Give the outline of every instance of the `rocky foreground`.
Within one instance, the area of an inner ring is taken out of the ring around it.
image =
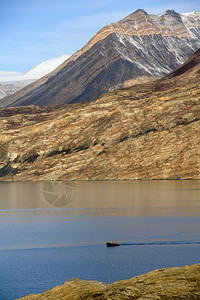
[[[104,180],[143,179],[147,180],[158,179],[200,179],[200,49],[186,63],[163,79],[157,81],[120,90],[105,94],[95,102],[43,108],[35,106],[7,108],[0,110],[0,178],[5,181],[46,180]]]
[[[155,270],[151,272],[128,280],[120,281],[107,285],[101,282],[93,281],[88,281],[76,279],[67,280],[63,285],[55,287],[41,294],[35,295],[29,295],[20,299],[26,300],[37,299],[52,299],[87,300],[91,299],[102,300],[111,299],[116,300],[120,299],[125,300],[143,300],[147,299],[158,300],[191,300],[200,299],[200,263],[192,266],[189,266]]]

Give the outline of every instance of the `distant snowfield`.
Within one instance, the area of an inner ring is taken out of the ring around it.
[[[13,72],[5,71],[0,71],[0,83],[7,82],[7,83],[11,82],[28,81],[32,80],[30,81],[36,80],[40,78],[53,71],[54,70],[66,60],[71,56],[69,55],[64,55],[57,57],[43,62],[37,66],[33,68],[27,72],[23,74],[23,73],[12,71]]]
[[[199,12],[192,11],[194,12],[184,13],[180,13],[180,15],[188,17],[186,16],[189,16],[193,15]]]

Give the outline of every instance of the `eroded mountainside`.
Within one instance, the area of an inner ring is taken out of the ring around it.
[[[179,300],[177,299],[186,300],[198,300],[200,292],[200,264],[195,264],[197,265],[189,266],[155,270],[146,274],[132,278],[128,280],[120,281],[107,285],[101,282],[95,281],[88,281],[76,279],[72,279],[67,281],[62,285],[53,288],[41,294],[35,295],[29,295],[19,299],[28,300],[58,299],[75,300],[89,300],[93,299],[100,300],[138,300],[146,299],[155,300]]]
[[[112,180],[123,179],[200,179],[200,50],[198,50],[184,65],[160,80],[112,92],[104,95],[94,102],[42,108],[35,106],[7,108],[0,110],[0,175],[2,180],[103,180],[108,179]]]
[[[119,88],[126,87],[130,85],[161,77],[173,70],[186,61],[200,46],[200,12],[196,12],[187,14],[179,14],[172,10],[169,10],[159,15],[150,15],[140,9],[118,22],[110,24],[102,29],[80,50],[73,55],[67,60],[57,69],[53,72],[16,93],[0,101],[0,106],[12,106],[29,105],[34,104],[40,106],[44,106],[63,103],[69,103],[93,101],[106,92]]]

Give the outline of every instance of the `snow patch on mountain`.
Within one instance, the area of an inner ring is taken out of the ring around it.
[[[43,62],[37,66],[33,68],[24,74],[19,72],[14,72],[0,71],[0,82],[9,82],[28,81],[32,80],[31,81],[39,79],[44,76],[56,69],[58,67],[71,56],[69,55],[63,55],[58,57],[57,57]]]
[[[200,25],[200,12],[196,11],[195,12],[187,13],[181,13],[180,16],[183,23],[190,34],[192,38],[199,40],[200,28],[199,23]]]
[[[24,74],[19,72],[13,71],[0,71],[0,80],[6,78],[4,79],[9,79],[13,77],[18,77],[19,75],[19,77],[23,75]]]
[[[188,17],[189,16],[195,16],[193,15],[197,12],[193,11],[195,12],[183,13],[179,14],[182,16]]]
[[[180,39],[168,36],[164,38],[160,36],[155,37],[155,36],[150,35],[143,38],[136,36],[130,36],[126,34],[122,34],[116,33],[115,48],[116,51],[120,57],[134,65],[135,71],[139,68],[144,73],[141,75],[145,76],[148,74],[158,77],[162,76],[171,71],[175,67],[170,65],[170,60],[172,64],[175,61],[180,65],[186,61],[187,57],[185,54],[183,49],[187,48],[191,48],[192,52],[196,51],[195,50],[195,45],[200,46],[200,41],[193,46],[191,44],[187,39]],[[167,62],[163,64],[162,60]]]
[[[66,60],[71,56],[69,55],[63,55],[56,58],[45,61],[36,67],[30,70],[23,75],[28,79],[33,79],[37,78],[37,79],[42,77],[56,69],[59,66]]]

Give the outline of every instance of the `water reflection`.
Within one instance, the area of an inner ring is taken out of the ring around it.
[[[181,215],[185,216],[194,215],[199,215],[200,211],[200,183],[197,181],[124,181],[114,182],[106,181],[104,182],[78,182],[74,183],[52,182],[1,183],[0,184],[0,204],[1,216],[4,210],[20,210],[30,210],[29,214],[41,214],[46,215],[53,213],[59,215],[65,214],[69,215],[106,216],[166,216]]]

